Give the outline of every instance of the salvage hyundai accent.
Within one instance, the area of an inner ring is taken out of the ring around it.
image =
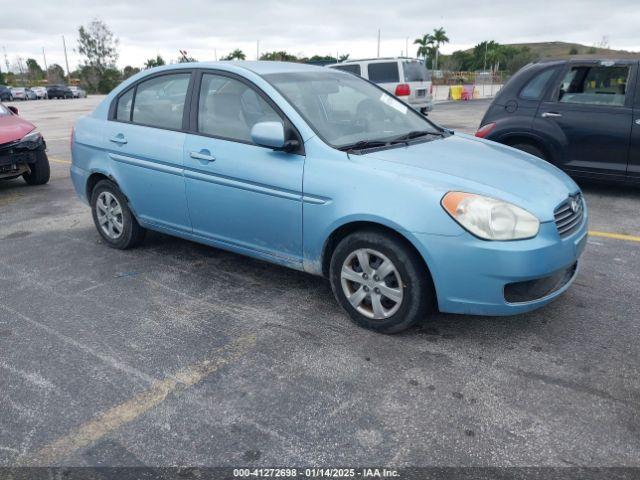
[[[78,120],[72,135],[72,179],[79,196],[90,204],[97,229],[108,245],[125,250],[141,241],[147,228],[328,277],[337,300],[358,325],[390,334],[407,328],[435,311],[489,315],[510,315],[543,306],[566,290],[574,279],[587,236],[587,210],[577,185],[557,168],[524,152],[441,128],[377,86],[348,73],[300,64],[272,62],[215,62],[172,65],[142,72],[120,85],[89,115]]]

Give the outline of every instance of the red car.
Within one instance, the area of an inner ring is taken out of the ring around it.
[[[8,180],[22,176],[28,185],[41,185],[47,183],[50,177],[50,167],[46,152],[46,144],[41,134],[34,125],[19,117],[17,107],[7,107],[0,103],[0,179]]]

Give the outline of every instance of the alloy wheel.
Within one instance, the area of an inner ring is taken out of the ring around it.
[[[343,264],[340,274],[342,290],[347,299],[355,310],[369,318],[377,320],[383,320],[395,314],[399,309],[403,301],[404,289],[400,273],[391,260],[383,254],[373,249],[363,248],[354,251],[348,255]]]
[[[115,240],[119,238],[122,234],[124,229],[122,208],[117,199],[111,192],[104,191],[99,194],[96,204],[96,212],[99,225],[104,234],[109,238]]]

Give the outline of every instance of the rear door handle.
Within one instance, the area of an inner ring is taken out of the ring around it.
[[[204,161],[208,162],[212,162],[215,161],[215,157],[211,155],[209,151],[207,150],[201,150],[200,152],[192,151],[190,153],[190,157],[195,159]]]
[[[562,117],[562,114],[555,112],[545,112],[541,114],[541,117],[546,118],[551,118]]]
[[[115,136],[110,138],[109,140],[114,143],[121,144],[125,144],[127,143],[127,139],[121,134],[119,134]]]

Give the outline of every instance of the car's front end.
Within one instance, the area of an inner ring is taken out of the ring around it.
[[[421,212],[426,218],[415,217],[415,224],[406,226],[413,242],[428,266],[434,281],[438,305],[442,312],[487,315],[510,315],[529,311],[547,304],[567,289],[577,275],[580,257],[586,245],[588,220],[586,203],[578,186],[563,172],[543,161],[514,149],[461,134],[455,134],[448,138],[371,153],[364,157],[396,164],[395,170],[411,177],[410,184],[422,181],[430,193]],[[373,168],[385,168],[384,164],[374,163]]]
[[[32,166],[38,161],[39,155],[44,153],[46,149],[46,143],[42,135],[34,129],[21,137],[4,143],[0,143],[0,179],[14,178],[29,172],[32,170]]]

